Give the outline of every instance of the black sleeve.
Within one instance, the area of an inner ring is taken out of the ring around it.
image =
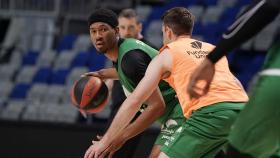
[[[136,86],[141,80],[144,76],[147,68],[151,60],[150,56],[145,53],[141,50],[132,50],[127,53],[126,53],[122,59],[121,63],[121,67],[125,75],[135,83]]]
[[[263,0],[250,7],[250,9],[248,10],[243,14],[229,27],[227,32],[223,34],[222,38],[216,46],[216,48],[209,54],[208,54],[207,58],[214,63],[215,63],[221,58],[228,53],[233,49],[238,46],[242,43],[246,41],[259,32],[267,25],[275,19],[279,13],[280,8],[280,4],[279,0]]]

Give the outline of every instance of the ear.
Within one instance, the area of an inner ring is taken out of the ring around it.
[[[118,26],[114,29],[117,35],[118,33],[119,35],[119,26]]]
[[[165,26],[166,32],[169,39],[171,39],[173,35],[173,31],[167,26]]]
[[[162,31],[166,33],[167,33],[167,26],[163,25],[162,27]]]

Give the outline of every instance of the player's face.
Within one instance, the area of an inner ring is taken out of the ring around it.
[[[117,40],[118,36],[118,30],[113,28],[109,25],[105,23],[101,22],[97,22],[90,25],[90,34],[91,40],[93,44],[98,52],[105,53],[112,48]]]
[[[137,18],[129,18],[121,17],[118,19],[119,23],[119,29],[120,37],[125,38],[133,38],[137,39],[142,29],[142,27],[141,23],[138,23],[136,19]]]

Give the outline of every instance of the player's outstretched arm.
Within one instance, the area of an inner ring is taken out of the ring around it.
[[[131,95],[127,97],[128,98],[124,101],[115,117],[110,127],[104,136],[102,140],[106,140],[107,138],[111,138],[115,135],[122,131],[125,127],[127,127],[130,122],[133,118],[140,107],[152,94],[157,89],[159,81],[161,80],[161,68],[160,66],[161,60],[157,57],[152,60],[147,69],[145,75]]]
[[[88,72],[82,75],[81,76],[81,77],[86,76],[92,76],[101,78],[103,80],[110,79],[117,80],[119,79],[118,76],[117,72],[115,68],[104,68],[106,69],[101,69],[97,71],[92,72]]]
[[[280,4],[279,0],[262,0],[257,3],[251,6],[250,5],[248,10],[244,12],[241,16],[240,15],[230,27],[229,25],[228,31],[223,34],[221,39],[218,43],[216,47],[207,57],[208,59],[214,63],[215,63],[225,55],[241,44],[245,42],[255,35],[259,32],[270,23],[279,15],[280,11]]]
[[[103,152],[101,157],[106,156],[108,153],[111,157],[117,150],[119,150],[126,141],[142,132],[146,129],[158,118],[164,113],[165,109],[165,104],[159,89],[158,87],[147,100],[145,104],[149,105],[147,107],[137,119],[131,123],[117,136],[115,138],[107,149]]]

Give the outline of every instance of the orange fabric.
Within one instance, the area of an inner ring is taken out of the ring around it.
[[[160,51],[161,52],[166,49],[170,52],[172,59],[172,69],[171,74],[168,78],[164,79],[166,81],[175,89],[185,117],[189,118],[192,112],[202,107],[221,102],[244,102],[248,101],[248,96],[239,82],[232,74],[229,69],[227,60],[224,56],[219,62],[217,62],[215,67],[216,69],[215,75],[209,90],[208,94],[198,99],[190,100],[187,91],[187,86],[189,82],[189,78],[192,73],[196,67],[202,62],[205,57],[214,47],[214,46],[208,43],[203,42],[188,38],[184,38],[182,37],[171,43],[164,46]]]

